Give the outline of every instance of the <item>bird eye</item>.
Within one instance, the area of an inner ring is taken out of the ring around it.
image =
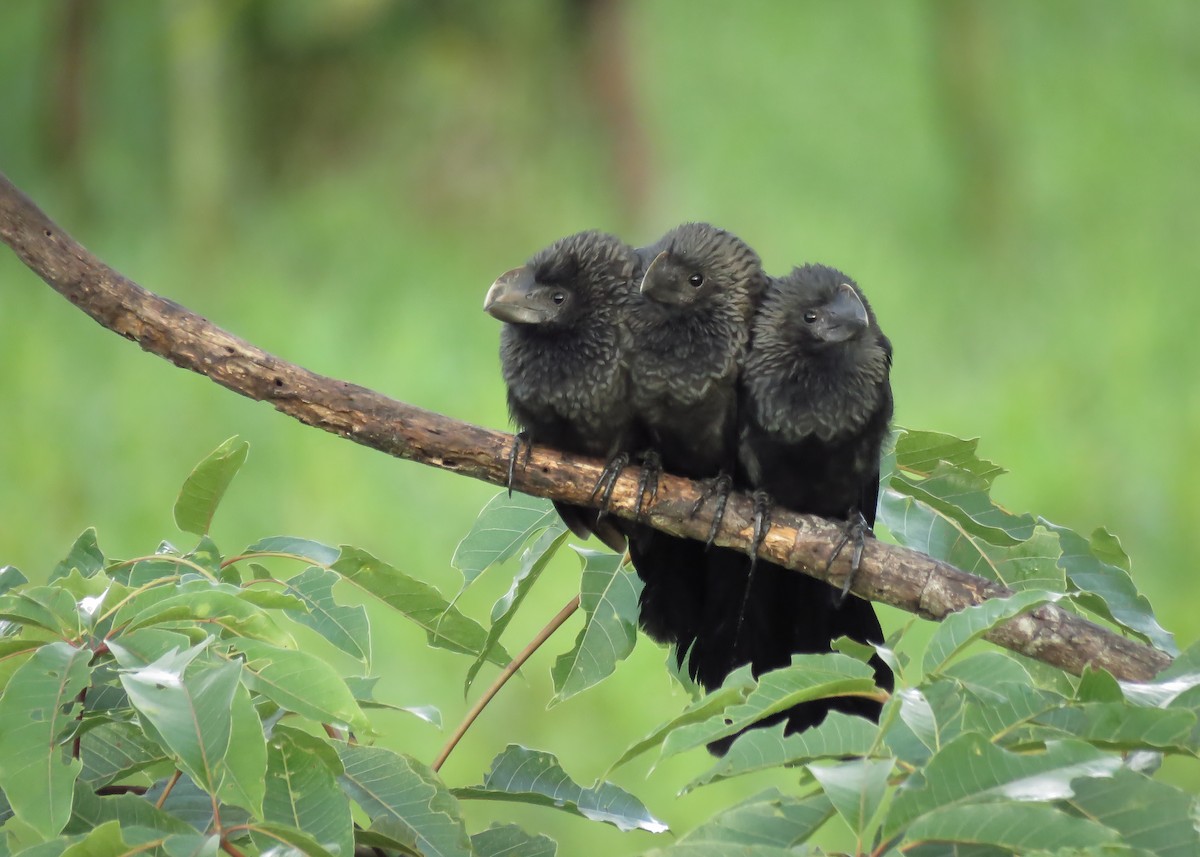
[[[697,273],[692,275],[688,278],[688,282],[694,287],[699,288],[704,283],[704,278],[702,274]]]
[[[560,291],[558,292],[554,292],[551,297],[552,301],[557,305],[561,305],[565,301],[566,297],[565,293]]]
[[[804,312],[803,318],[806,323],[810,324],[815,323],[818,318],[818,314],[813,310],[808,310]]]

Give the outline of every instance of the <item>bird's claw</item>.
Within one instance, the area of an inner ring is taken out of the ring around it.
[[[716,506],[705,543],[706,549],[711,547],[722,522],[728,499],[732,489],[732,478],[727,474],[723,472],[716,476],[701,482],[702,488],[701,495],[694,504],[689,514],[693,518],[710,498],[717,497]]]
[[[657,452],[649,451],[643,456],[642,469],[639,479],[637,501],[634,520],[639,522],[642,517],[642,510],[647,491],[649,489],[649,501],[651,505],[657,500],[659,475],[662,471],[661,459]]]
[[[847,596],[860,566],[865,546],[866,536],[872,532],[860,510],[854,510],[845,524],[841,538],[831,554],[826,566],[827,572],[847,544],[853,543],[849,570],[840,592],[838,603],[839,607]]]
[[[520,431],[515,435],[509,457],[507,477],[507,489],[508,497],[511,498],[517,463],[520,457],[520,451],[523,444],[525,447],[525,458],[523,468],[528,466],[532,453],[532,443],[526,431]]]
[[[618,477],[631,460],[628,453],[622,452],[615,455],[609,459],[596,482],[591,495],[591,499],[601,498],[598,511],[597,520],[603,517],[609,507]]]
[[[768,493],[760,490],[752,495],[754,503],[754,522],[752,542],[749,551],[752,561],[757,559],[758,553],[766,534],[770,527],[771,508],[773,501]]]

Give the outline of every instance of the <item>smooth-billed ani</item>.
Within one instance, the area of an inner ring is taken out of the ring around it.
[[[536,254],[527,264],[499,276],[487,293],[484,310],[505,323],[501,333],[500,357],[510,415],[530,444],[545,444],[565,451],[608,458],[628,446],[633,415],[625,360],[628,336],[623,319],[636,296],[641,260],[634,249],[612,235],[591,230],[563,238]],[[596,511],[556,502],[558,513],[575,534],[585,538],[592,531],[617,552],[625,551],[624,536],[610,520],[597,518]]]
[[[771,283],[753,323],[751,344],[743,367],[739,447],[740,478],[791,510],[844,521],[851,530],[860,517],[867,527],[874,523],[879,486],[881,448],[892,412],[890,380],[892,349],[859,287],[843,273],[822,265],[806,265]],[[871,604],[807,576],[786,572],[756,575],[744,620],[755,665],[786,664],[792,651],[827,651],[829,641],[844,634],[860,642],[882,642],[883,635]],[[880,704],[859,698],[843,698],[799,707],[789,714],[789,732],[818,722],[830,708],[878,718]],[[879,686],[892,689],[892,673],[877,656],[871,660]],[[791,611],[797,602],[803,605],[798,615]]]

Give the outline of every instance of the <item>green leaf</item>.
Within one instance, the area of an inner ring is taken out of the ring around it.
[[[338,575],[325,568],[312,566],[286,581],[287,591],[300,599],[307,608],[308,612],[295,611],[290,617],[295,621],[314,630],[337,648],[369,666],[371,658],[371,643],[369,618],[363,605],[347,606],[338,604],[333,595],[333,586],[339,579]]]
[[[132,617],[124,628],[126,632],[157,625],[173,623],[207,622],[241,637],[251,637],[283,646],[294,644],[291,636],[279,626],[267,612],[253,603],[241,589],[224,584],[214,584],[204,580],[185,581],[174,587],[158,587],[174,589],[174,593],[160,598]],[[130,606],[138,602],[131,601]]]
[[[282,708],[321,723],[344,724],[364,733],[372,733],[372,727],[344,680],[328,663],[306,652],[281,648],[254,639],[239,639],[230,641],[234,649],[246,656],[246,685],[270,699]]]
[[[751,674],[750,666],[746,665],[736,670],[727,676],[722,686],[688,705],[681,714],[655,728],[652,732],[628,748],[610,767],[611,771],[649,750],[662,744],[675,730],[687,725],[705,722],[718,715],[732,705],[743,702],[757,685]]]
[[[989,494],[994,479],[1006,471],[991,462],[978,458],[975,452],[979,439],[964,440],[945,434],[904,430],[898,433],[895,446],[896,471],[890,483],[893,489],[920,501],[955,523],[965,531],[995,545],[1012,545],[1027,540],[1033,533],[1033,518],[1028,515],[1014,516],[991,501]]]
[[[97,796],[93,789],[80,783],[76,787],[72,817],[64,832],[73,834],[84,833],[107,822],[118,822],[123,829],[138,827],[166,834],[172,833],[189,834],[195,830],[183,821],[157,808],[143,796],[131,794],[108,796]]]
[[[803,798],[785,795],[774,789],[770,789],[724,811],[687,834],[674,845],[649,853],[681,857],[728,857],[735,854],[751,857],[784,857],[808,852],[793,850],[793,846],[805,842],[833,816],[835,810],[824,792]]]
[[[1066,573],[1072,584],[1092,598],[1079,598],[1084,605],[1145,639],[1161,650],[1172,655],[1179,654],[1173,636],[1159,625],[1147,599],[1138,592],[1129,572],[1129,560],[1116,537],[1103,528],[1097,529],[1088,541],[1070,529],[1039,519],[1041,524],[1059,536],[1062,554],[1058,564]]]
[[[667,831],[667,826],[652,816],[637,798],[610,782],[600,782],[588,789],[578,785],[566,774],[552,754],[533,750],[517,745],[510,745],[493,760],[491,768],[480,786],[454,790],[455,795],[467,799],[499,800],[551,807],[593,820],[609,823],[624,831],[640,829],[656,833]]]
[[[1033,722],[1042,715],[1062,707],[1067,701],[1060,695],[1021,683],[1009,683],[1000,682],[988,689],[966,689],[963,696],[962,721],[963,730],[977,732],[995,742],[1004,742],[1019,726]]]
[[[995,598],[959,611],[946,617],[936,630],[926,649],[923,660],[923,669],[926,675],[937,673],[968,645],[1004,621],[1045,604],[1059,600],[1060,594],[1036,590],[1017,593],[1007,598]]]
[[[324,568],[329,568],[337,561],[340,552],[337,548],[311,540],[287,536],[277,536],[263,539],[246,548],[242,556],[246,558],[257,555],[273,555],[305,561]]]
[[[156,805],[162,800],[161,809],[173,817],[185,822],[197,831],[208,831],[213,823],[213,800],[211,795],[196,785],[188,775],[184,774],[174,783],[169,794],[163,799],[163,791],[170,780],[164,779],[157,782],[144,794],[144,799]],[[226,805],[220,808],[220,819],[223,826],[228,827],[246,823],[249,819],[248,813],[239,808]]]
[[[816,759],[836,759],[852,756],[867,756],[874,749],[879,737],[879,728],[867,719],[832,710],[819,725],[791,735],[783,735],[787,723],[781,722],[765,728],[752,729],[737,737],[726,754],[704,773],[686,786],[683,791],[687,792],[699,786],[756,771],[787,765],[796,765]]]
[[[635,574],[622,570],[622,557],[613,553],[574,548],[581,557],[583,565],[581,584],[580,605],[585,614],[584,623],[571,650],[557,658],[552,669],[552,677],[556,692],[549,704],[553,706],[598,683],[615,671],[617,664],[632,652],[637,637],[638,601],[643,582]]]
[[[82,705],[76,698],[89,684],[89,651],[75,648],[64,642],[55,642],[43,646],[14,673],[0,699],[0,722],[5,726],[0,732],[0,785],[17,817],[46,838],[57,836],[70,818],[74,787],[82,766],[80,760],[71,758],[70,748],[63,746],[71,737],[77,724],[74,719]]]
[[[721,713],[703,722],[681,726],[668,735],[663,744],[662,756],[666,757],[741,731],[756,722],[800,703],[831,696],[869,694],[876,691],[872,669],[859,660],[841,654],[793,655],[791,666],[764,673],[759,677],[757,687],[740,703],[729,706]]]
[[[1087,847],[1115,841],[1115,832],[1088,819],[1074,817],[1049,806],[1011,801],[990,801],[983,804],[969,804],[937,808],[916,821],[908,830],[906,842],[936,841],[990,845],[1022,853],[1032,849],[1051,851],[1061,848]]]
[[[0,596],[0,619],[42,628],[55,635],[73,639],[81,636],[84,623],[79,614],[75,600],[70,593],[57,586],[38,586]]]
[[[349,803],[336,780],[344,771],[335,751],[326,741],[297,730],[279,726],[273,732],[269,746],[263,818],[267,821],[301,829],[328,851],[345,855],[353,854],[353,827]]]
[[[379,747],[339,744],[337,750],[345,769],[341,779],[343,787],[368,816],[374,826],[383,825],[386,833],[390,827],[402,835],[411,833],[420,853],[426,857],[470,857],[470,844],[457,801],[434,772],[416,760]]]
[[[123,838],[120,824],[114,820],[104,823],[87,833],[82,840],[73,844],[62,852],[62,857],[122,857],[132,850]]]
[[[234,437],[230,438],[219,446],[195,467],[184,483],[174,507],[174,518],[177,525],[186,532],[201,536],[208,533],[215,512],[225,492],[247,457],[249,444]]]
[[[1034,588],[1061,591],[1065,589],[1065,575],[1057,565],[1061,552],[1058,540],[1044,527],[1033,528],[1028,539],[1017,541],[1006,539],[1000,544],[995,544],[963,527],[959,521],[946,517],[936,509],[891,489],[881,492],[879,512],[881,520],[898,543],[946,561],[963,570],[1018,590]]]
[[[343,857],[347,852],[332,852],[323,846],[306,831],[292,825],[265,822],[250,825],[249,829],[254,833],[254,838],[261,846],[263,854],[269,854],[275,857],[291,857],[291,855],[303,855],[303,857]],[[289,848],[278,848],[276,842],[289,846]]]
[[[1049,742],[1043,750],[1018,754],[994,746],[977,733],[966,733],[945,746],[931,758],[923,773],[924,787],[901,790],[894,799],[885,826],[885,836],[893,836],[919,817],[952,804],[989,799],[1003,799],[1046,802],[1072,795],[1072,781],[1078,778],[1109,776],[1122,765],[1120,758],[1084,743],[1075,741]]]
[[[0,568],[0,594],[4,594],[17,587],[25,585],[30,581],[15,566],[7,565]]]
[[[491,612],[491,626],[488,630],[484,648],[468,669],[464,686],[464,693],[468,691],[483,664],[495,650],[503,633],[530,591],[557,551],[570,535],[565,529],[551,528],[546,530],[522,556],[519,568],[508,591],[495,602]]]
[[[69,575],[72,570],[77,570],[83,577],[90,577],[103,571],[105,558],[98,545],[95,527],[89,527],[78,538],[64,559],[58,563],[49,577],[49,581],[53,582]]]
[[[378,598],[424,629],[430,645],[476,656],[485,650],[487,634],[480,625],[457,610],[432,586],[412,578],[360,549],[343,545],[340,557],[331,568],[343,578]],[[498,646],[496,651],[487,658],[503,666],[511,658]]]
[[[229,748],[220,768],[221,776],[218,796],[222,802],[242,807],[256,817],[261,816],[267,764],[267,749],[262,722],[252,702],[249,690],[240,682],[235,689],[229,714],[231,722]]]
[[[463,573],[465,589],[487,569],[510,558],[535,534],[543,530],[562,533],[565,529],[549,500],[518,494],[509,497],[507,492],[502,492],[489,500],[482,509],[471,529],[458,545],[451,560],[451,565]]]
[[[121,721],[111,721],[97,726],[84,733],[80,740],[82,768],[81,779],[93,788],[98,788],[133,774],[167,758],[165,750],[147,736],[134,724]]]
[[[167,748],[193,780],[211,795],[216,791],[220,781],[221,765],[228,750],[232,731],[230,713],[235,693],[242,676],[242,664],[236,661],[218,664],[202,663],[189,667],[208,644],[203,643],[183,652],[171,653],[143,667],[114,641],[110,646],[119,663],[128,671],[121,673],[121,682],[135,708],[155,729]]]
[[[1054,727],[1064,733],[1092,743],[1123,751],[1143,749],[1195,753],[1197,748],[1190,745],[1190,737],[1197,724],[1196,714],[1190,711],[1175,709],[1142,708],[1124,703],[1088,703],[1082,705],[1058,707],[1037,716],[1038,723]]]
[[[1076,781],[1073,785],[1074,795],[1066,799],[1066,803],[1085,816],[1118,832],[1125,843],[1160,857],[1193,857],[1200,852],[1200,837],[1195,826],[1197,803],[1195,796],[1127,769],[1121,769],[1110,779],[1094,778]]]
[[[883,800],[888,784],[888,779],[895,765],[892,759],[876,760],[858,759],[831,765],[808,765],[808,770],[819,783],[839,814],[860,840],[867,831]]]
[[[489,828],[471,836],[472,851],[478,857],[555,857],[557,850],[556,842],[545,835],[530,835],[516,825],[508,824],[494,824]]]

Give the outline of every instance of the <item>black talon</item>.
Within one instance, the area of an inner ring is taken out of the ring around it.
[[[523,443],[526,448],[524,467],[528,466],[532,452],[532,444],[526,431],[520,431],[515,435],[509,458],[507,478],[507,489],[508,497],[511,498],[517,462],[520,456],[520,449]]]
[[[722,472],[715,477],[701,481],[702,491],[700,496],[691,509],[690,516],[694,517],[708,500],[715,496],[717,500],[716,506],[707,536],[705,544],[706,549],[711,547],[722,522],[732,485],[732,480],[730,476]]]
[[[639,480],[637,503],[635,509],[635,521],[640,521],[642,516],[643,503],[648,487],[650,492],[650,503],[653,504],[657,498],[659,474],[662,472],[661,459],[658,453],[652,450],[644,454],[641,473]]]
[[[754,526],[752,543],[749,550],[752,560],[756,560],[761,545],[770,526],[770,515],[772,500],[768,493],[760,490],[753,493],[754,507]]]
[[[827,572],[848,543],[853,542],[853,548],[849,571],[840,592],[837,604],[839,606],[843,603],[849,592],[854,579],[860,567],[862,555],[865,548],[865,537],[871,530],[860,510],[855,509],[845,523],[842,536],[832,553],[826,565]]]
[[[595,484],[590,498],[594,501],[599,494],[601,498],[597,516],[597,522],[605,514],[610,504],[617,480],[621,472],[630,462],[629,453],[621,452],[609,459]]]

